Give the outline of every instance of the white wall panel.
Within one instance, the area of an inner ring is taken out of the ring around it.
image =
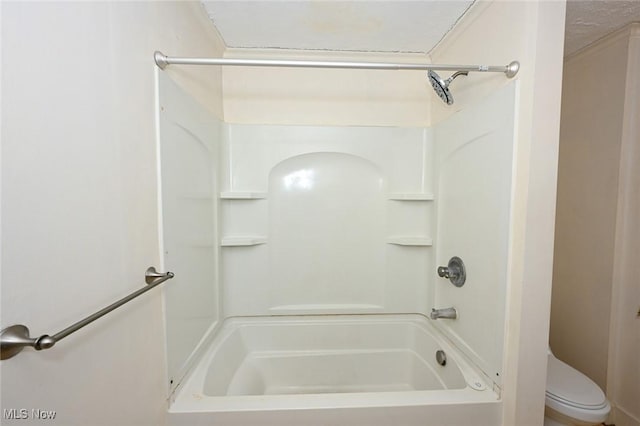
[[[196,349],[208,330],[218,321],[220,312],[218,285],[218,237],[217,220],[219,155],[221,131],[221,123],[175,84],[166,74],[158,72],[159,103],[158,107],[159,125],[158,139],[161,211],[162,258],[163,268],[176,274],[171,284],[164,288],[167,357],[169,381],[174,384],[184,374]]]
[[[507,277],[514,141],[514,116],[516,87],[514,83],[501,89],[486,99],[454,115],[434,127],[438,183],[436,194],[437,211],[436,264],[446,266],[451,257],[458,256],[465,262],[467,277],[465,284],[461,287],[454,286],[446,279],[438,278],[434,286],[436,308],[456,307],[459,317],[455,320],[439,319],[439,326],[457,342],[496,383],[501,383],[505,323],[505,304],[507,289]]]
[[[258,315],[316,313],[425,312],[428,306],[428,265],[432,264],[432,174],[433,151],[429,132],[422,128],[240,125],[228,124],[224,151],[226,155],[222,175],[222,224],[224,307],[226,315]]]

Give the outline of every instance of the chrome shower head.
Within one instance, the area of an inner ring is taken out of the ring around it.
[[[459,71],[455,73],[450,77],[444,81],[434,70],[428,70],[428,76],[429,80],[433,88],[439,97],[448,105],[453,105],[453,97],[449,89],[449,86],[454,79],[460,75],[468,75],[468,71]]]

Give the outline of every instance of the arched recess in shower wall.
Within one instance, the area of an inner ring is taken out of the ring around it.
[[[385,250],[386,205],[387,191],[386,179],[380,168],[359,156],[337,152],[315,152],[291,157],[275,165],[271,170],[268,180],[268,225],[269,275],[268,279],[270,311],[274,313],[362,311],[368,309],[381,309],[383,304],[386,267]]]

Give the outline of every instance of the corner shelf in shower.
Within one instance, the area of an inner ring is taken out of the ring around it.
[[[263,236],[242,236],[240,237],[226,237],[221,239],[220,245],[223,247],[239,247],[254,246],[267,243],[267,238]]]
[[[267,193],[265,192],[236,191],[230,191],[228,192],[220,192],[220,199],[227,200],[250,200],[267,199]]]
[[[434,201],[434,194],[430,193],[418,192],[420,193],[393,193],[389,194],[388,199],[396,201]]]
[[[401,236],[400,236],[396,236],[387,238],[387,242],[388,244],[404,246],[429,247],[433,245],[433,241],[432,238],[426,237]]]

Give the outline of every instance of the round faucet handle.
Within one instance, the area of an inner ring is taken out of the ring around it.
[[[445,266],[440,266],[437,268],[437,272],[439,276],[445,278],[449,278],[449,268]]]
[[[466,271],[465,266],[462,260],[458,257],[454,255],[449,261],[447,266],[438,266],[437,271],[438,275],[443,278],[449,279],[454,286],[458,287],[463,286],[466,280]]]

